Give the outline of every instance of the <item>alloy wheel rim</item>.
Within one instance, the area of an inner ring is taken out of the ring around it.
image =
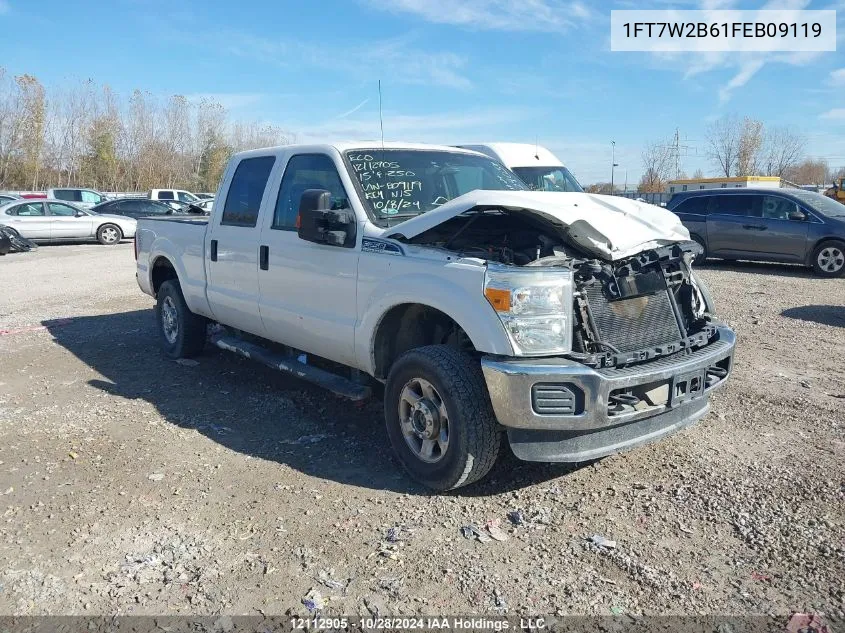
[[[400,427],[405,441],[416,457],[425,463],[437,463],[445,457],[449,443],[449,418],[443,398],[429,381],[421,378],[413,378],[404,385],[400,394],[398,408]]]
[[[826,247],[820,251],[817,259],[819,267],[826,272],[832,273],[837,272],[845,266],[845,254],[841,249],[834,247]]]
[[[175,343],[178,336],[178,328],[177,309],[171,297],[166,297],[163,302],[162,307],[162,327],[165,338],[170,344]]]
[[[117,237],[117,232],[114,228],[108,227],[102,230],[102,234],[105,241],[110,242],[116,241]]]

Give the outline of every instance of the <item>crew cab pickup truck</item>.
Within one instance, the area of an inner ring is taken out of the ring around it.
[[[521,460],[570,462],[591,460],[655,440],[688,426],[707,413],[709,393],[724,384],[732,368],[735,334],[715,318],[709,293],[690,267],[699,249],[674,213],[628,199],[579,193],[532,191],[500,162],[474,151],[430,145],[337,143],[261,149],[235,154],[224,173],[211,217],[140,219],[136,239],[137,277],[141,290],[157,299],[155,313],[165,354],[173,358],[199,354],[208,341],[356,399],[369,396],[366,380],[383,382],[386,433],[397,459],[414,478],[433,489],[454,489],[482,478],[493,465],[505,440]]]

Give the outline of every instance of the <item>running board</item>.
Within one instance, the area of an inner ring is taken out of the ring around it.
[[[244,357],[261,363],[273,369],[286,373],[324,388],[338,395],[354,401],[362,401],[368,399],[371,395],[371,389],[336,374],[299,362],[296,358],[278,353],[259,345],[230,336],[213,336],[210,342],[218,348],[236,353]]]

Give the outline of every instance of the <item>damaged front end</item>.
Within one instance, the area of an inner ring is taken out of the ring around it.
[[[476,209],[470,213],[458,216],[413,238],[410,243],[448,250],[461,256],[483,259],[488,263],[486,296],[499,314],[519,356],[562,355],[594,368],[629,366],[708,345],[716,330],[706,292],[692,272],[691,263],[700,252],[700,246],[692,241],[675,242],[646,249],[630,256],[614,260],[588,252],[583,241],[583,223],[562,228],[547,221],[543,216],[500,209]]]

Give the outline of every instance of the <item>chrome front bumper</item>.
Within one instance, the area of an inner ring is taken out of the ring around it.
[[[564,358],[504,360],[488,357],[482,358],[482,367],[495,414],[499,422],[508,429],[511,445],[518,457],[548,461],[581,461],[583,450],[549,447],[549,455],[537,455],[537,446],[543,442],[555,442],[592,434],[587,453],[593,458],[656,439],[690,424],[707,412],[707,395],[724,383],[732,368],[736,336],[728,327],[719,326],[714,340],[708,345],[689,354],[678,355],[624,368],[593,369]],[[565,414],[548,414],[537,411],[536,386],[560,389],[574,394],[572,412]],[[523,457],[517,445],[521,442],[531,444],[533,457]],[[618,403],[625,398],[638,401],[634,406],[622,406]]]

